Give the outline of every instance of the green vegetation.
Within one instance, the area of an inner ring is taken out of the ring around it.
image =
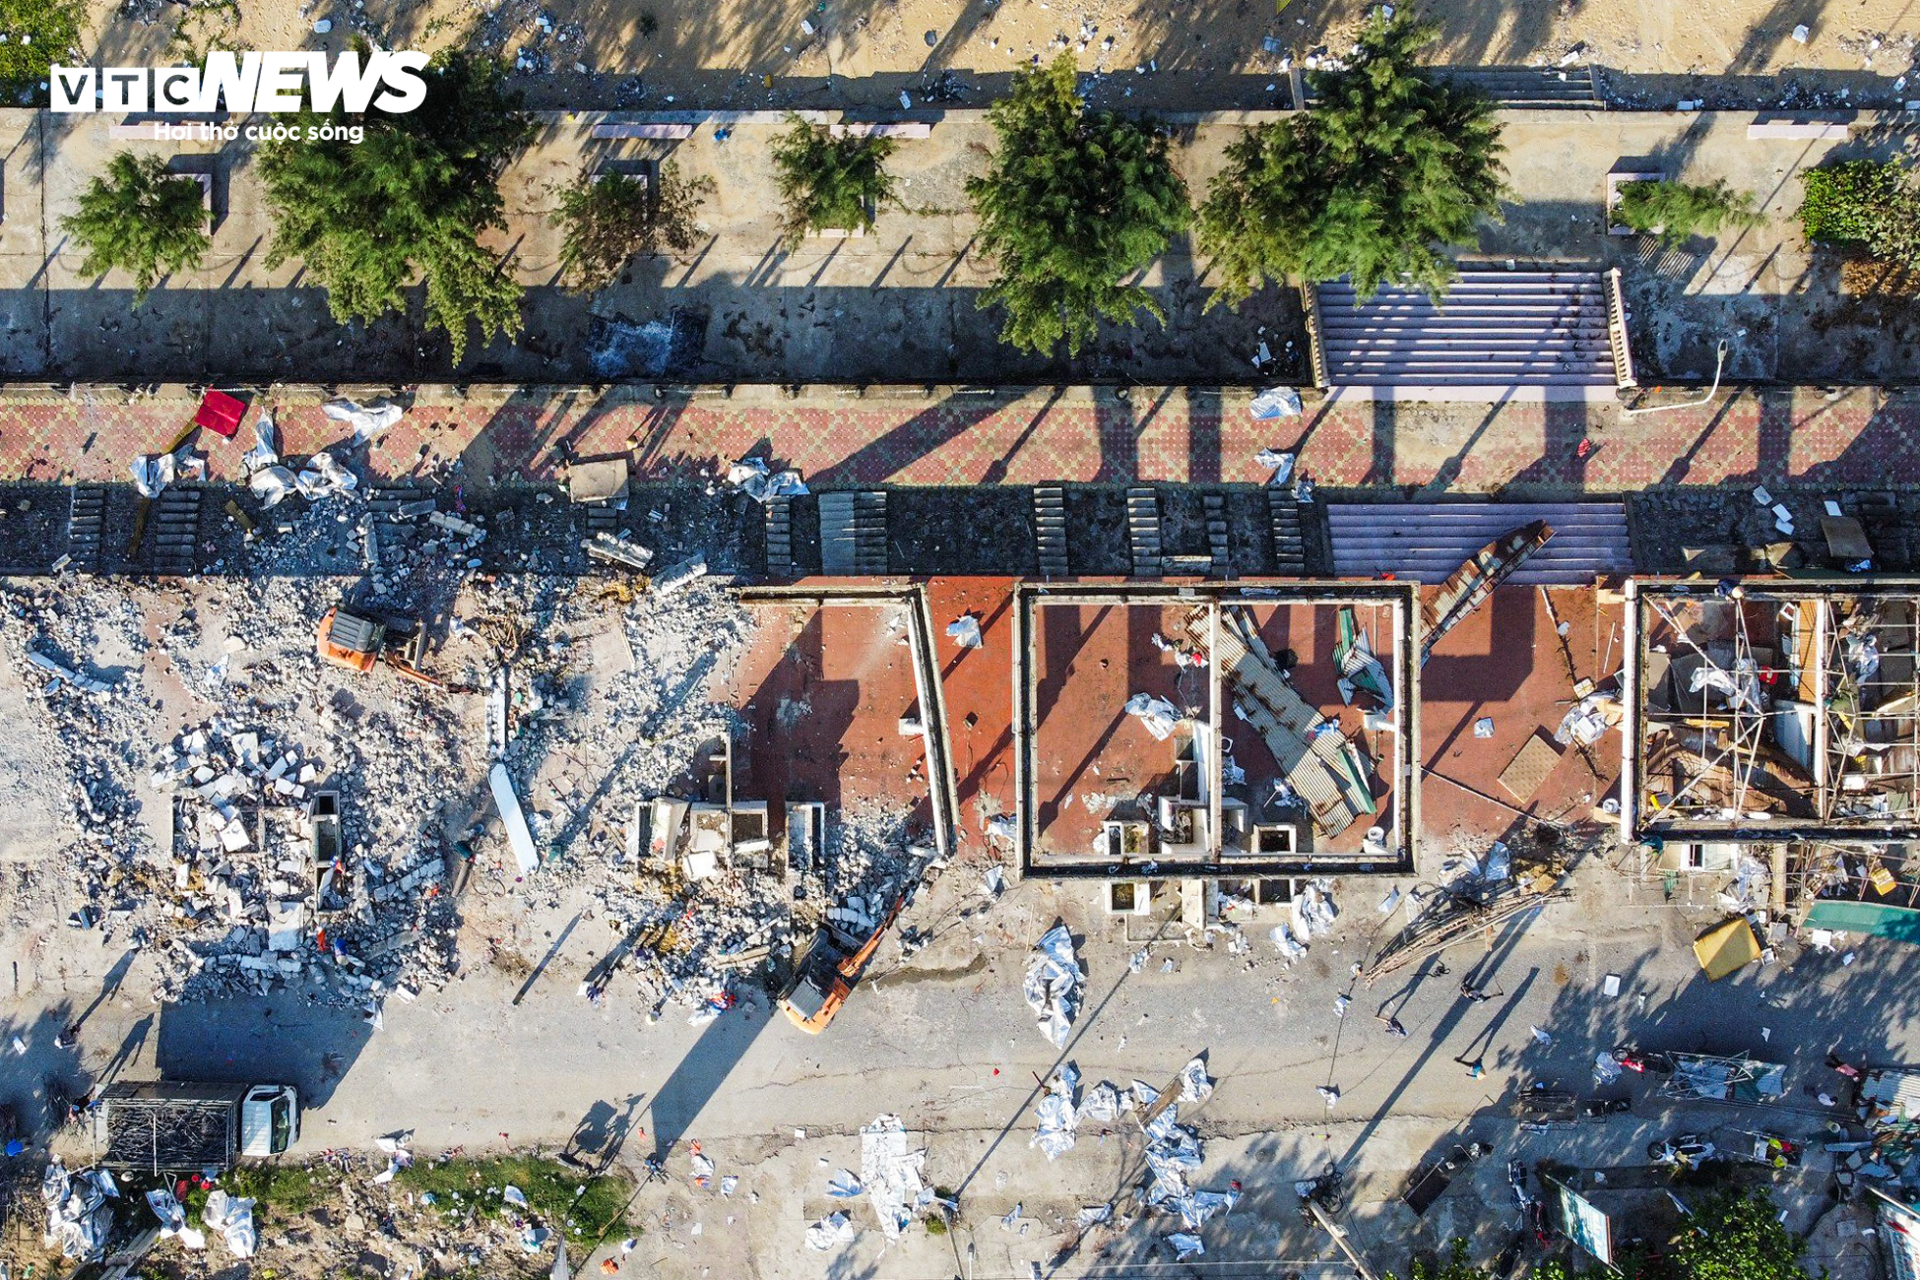
[[[97,175],[79,198],[77,212],[60,218],[60,228],[86,254],[79,270],[85,275],[99,275],[116,268],[135,277],[134,305],[138,306],[162,276],[199,266],[209,246],[208,219],[201,186],[194,178],[168,173],[160,157],[120,152],[111,157],[105,175]]]
[[[421,1161],[398,1173],[394,1186],[417,1193],[430,1192],[435,1196],[435,1206],[443,1215],[459,1217],[470,1213],[487,1218],[498,1216],[505,1206],[499,1190],[509,1183],[523,1191],[535,1216],[572,1239],[592,1239],[611,1228],[630,1232],[634,1227],[627,1214],[635,1184],[622,1172],[587,1178],[558,1161],[521,1155],[433,1162]]]
[[[1456,273],[1446,248],[1473,243],[1480,217],[1498,218],[1503,188],[1502,146],[1490,103],[1475,92],[1428,80],[1415,57],[1438,36],[1436,26],[1416,20],[1409,5],[1389,20],[1377,10],[1360,32],[1359,48],[1347,69],[1315,74],[1319,103],[1288,121],[1250,130],[1228,148],[1226,164],[1199,211],[1199,247],[1212,258],[1218,281],[1215,299],[1233,306],[1272,280],[1328,281],[1350,275],[1362,296],[1371,296],[1383,282],[1405,278],[1437,296]]]
[[[1798,215],[1807,241],[1859,248],[1881,261],[1909,268],[1920,268],[1920,195],[1907,169],[1899,163],[1857,160],[1817,168],[1803,173],[1804,197]]]
[[[528,138],[530,124],[517,113],[518,97],[506,91],[503,69],[494,61],[447,53],[424,73],[429,88],[424,104],[412,113],[334,117],[364,127],[364,141],[306,140],[305,126],[326,124],[325,118],[302,115],[300,140],[265,145],[259,167],[275,222],[267,265],[300,258],[313,281],[327,288],[330,311],[339,323],[368,322],[407,308],[409,286],[424,280],[426,325],[447,332],[455,365],[464,358],[470,325],[488,339],[519,334],[521,287],[511,274],[512,259],[503,262],[477,242],[480,232],[505,226],[497,178],[508,157]]]
[[[304,1215],[328,1200],[334,1187],[322,1179],[320,1170],[295,1164],[250,1164],[236,1167],[221,1178],[220,1185],[232,1196],[256,1200],[256,1213],[271,1219],[281,1220]]]
[[[1016,75],[1011,91],[988,110],[998,143],[987,172],[969,179],[966,187],[980,221],[978,244],[999,273],[979,302],[1006,310],[1002,340],[1026,351],[1051,352],[1062,340],[1073,355],[1096,333],[1100,319],[1129,324],[1142,309],[1164,321],[1164,313],[1144,289],[1126,281],[1151,263],[1193,219],[1185,185],[1170,163],[1165,135],[1107,111],[1089,111],[1077,93],[1074,60],[1064,53],[1050,66]]]
[[[1692,1205],[1693,1217],[1683,1221],[1674,1242],[1643,1257],[1630,1256],[1617,1259],[1619,1270],[1611,1273],[1597,1264],[1582,1267],[1555,1260],[1545,1263],[1533,1273],[1537,1280],[1611,1280],[1616,1274],[1624,1280],[1812,1280],[1799,1261],[1805,1242],[1776,1221],[1777,1209],[1765,1187],[1725,1188]]]
[[[1673,247],[1696,235],[1713,236],[1726,229],[1755,227],[1763,222],[1749,194],[1735,191],[1722,179],[1704,186],[1658,181],[1638,181],[1621,184],[1613,216],[1618,223],[1642,234],[1655,234],[1663,246]]]
[[[832,137],[826,126],[811,124],[790,112],[788,129],[772,143],[772,157],[784,206],[783,239],[788,250],[797,248],[807,233],[831,230],[871,230],[879,207],[896,202],[896,182],[884,169],[895,145],[891,139],[878,137]]]
[[[699,239],[698,212],[705,196],[714,190],[713,179],[682,180],[671,162],[659,169],[657,192],[641,179],[615,173],[596,178],[588,172],[560,197],[560,218],[563,228],[561,271],[570,288],[583,292],[595,291],[612,284],[628,261],[636,255],[665,251],[678,255],[692,251]]]
[[[0,83],[32,83],[37,90],[38,82],[48,77],[53,62],[73,63],[84,11],[82,6],[67,0],[0,0],[0,33],[7,37],[6,43],[0,45]]]
[[[1421,1260],[1413,1260],[1410,1272],[1410,1280],[1486,1280],[1490,1272],[1469,1263],[1467,1243],[1464,1239],[1454,1239],[1447,1259],[1431,1269]],[[1386,1280],[1397,1280],[1390,1272]]]

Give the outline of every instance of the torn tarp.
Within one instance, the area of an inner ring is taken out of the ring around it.
[[[56,1158],[44,1171],[41,1190],[47,1213],[46,1242],[60,1247],[64,1257],[77,1261],[97,1261],[104,1257],[113,1222],[113,1209],[108,1200],[118,1196],[118,1189],[111,1175],[103,1170],[91,1169],[69,1174]]]
[[[194,455],[186,446],[172,453],[142,456],[135,459],[130,467],[131,476],[140,495],[148,499],[157,498],[164,489],[176,480],[201,479],[206,473],[205,460]]]
[[[1195,1057],[1182,1070],[1179,1077],[1181,1086],[1180,1101],[1186,1103],[1203,1101],[1210,1096],[1214,1088],[1214,1082],[1208,1074],[1203,1060]]]
[[[1026,1000],[1036,1015],[1042,1032],[1056,1048],[1064,1048],[1079,1007],[1081,990],[1086,976],[1075,955],[1071,933],[1063,923],[1048,931],[1036,946],[1036,953],[1025,976],[1023,987]]]
[[[890,1239],[898,1239],[911,1223],[916,1210],[932,1200],[931,1189],[924,1186],[920,1174],[925,1159],[925,1151],[910,1149],[904,1125],[897,1116],[882,1115],[860,1130],[862,1158],[861,1181],[874,1207],[884,1234]]]
[[[954,639],[960,648],[980,648],[983,644],[982,632],[978,618],[972,615],[965,615],[948,625],[946,632],[948,637]]]
[[[395,424],[403,414],[402,408],[383,399],[372,406],[363,407],[348,399],[336,399],[323,403],[322,410],[329,418],[347,423],[354,428],[354,443],[365,443]]]
[[[161,1224],[160,1235],[164,1237],[177,1237],[185,1248],[197,1250],[205,1248],[205,1237],[203,1233],[187,1225],[185,1211],[171,1192],[162,1188],[150,1190],[146,1193],[146,1201]]]
[[[236,1258],[252,1257],[257,1247],[257,1236],[253,1219],[254,1199],[233,1197],[223,1190],[215,1189],[209,1195],[202,1212],[203,1223],[211,1229],[220,1233],[227,1248]]]
[[[1282,386],[1268,389],[1257,394],[1249,403],[1250,416],[1258,422],[1300,415],[1303,411],[1302,399],[1296,389]]]
[[[1181,718],[1178,710],[1170,701],[1143,693],[1138,693],[1130,697],[1124,708],[1127,713],[1141,719],[1150,734],[1157,740],[1164,740],[1169,737]]]
[[[306,466],[295,479],[295,485],[301,494],[311,500],[354,490],[358,482],[357,476],[340,463],[330,452],[322,451],[311,456]]]
[[[764,506],[775,498],[805,495],[809,492],[798,471],[787,469],[774,474],[764,458],[754,457],[741,459],[729,468],[727,481]]]
[[[837,1246],[851,1243],[856,1237],[856,1231],[844,1213],[836,1212],[807,1227],[806,1238],[809,1249],[821,1252],[828,1252]]]
[[[1175,1251],[1177,1261],[1184,1261],[1190,1257],[1204,1255],[1205,1251],[1204,1245],[1198,1236],[1188,1233],[1174,1233],[1164,1238]]]
[[[1036,1131],[1029,1145],[1040,1148],[1050,1162],[1073,1147],[1078,1117],[1074,1096],[1077,1089],[1079,1074],[1075,1066],[1066,1063],[1056,1075],[1047,1092],[1041,1097],[1037,1109]]]

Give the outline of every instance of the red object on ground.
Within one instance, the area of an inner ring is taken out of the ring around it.
[[[195,424],[213,431],[224,437],[230,438],[234,436],[247,407],[244,402],[221,391],[209,389],[204,395],[193,420]]]

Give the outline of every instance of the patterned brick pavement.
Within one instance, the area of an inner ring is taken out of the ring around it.
[[[984,396],[856,398],[828,389],[791,401],[772,388],[744,388],[731,398],[654,401],[639,392],[528,388],[495,405],[424,390],[400,423],[374,444],[362,469],[370,481],[404,477],[446,460],[471,484],[552,481],[564,459],[628,454],[642,481],[690,480],[753,451],[800,469],[814,486],[1165,482],[1261,483],[1269,473],[1254,458],[1263,447],[1299,448],[1303,470],[1323,485],[1485,493],[1513,487],[1536,492],[1619,491],[1675,484],[1763,483],[1775,488],[1920,484],[1914,444],[1920,437],[1920,395],[1852,391],[1830,401],[1815,390],[1732,393],[1711,405],[1631,418],[1614,405],[1310,405],[1304,417],[1280,423],[1252,422],[1243,390],[1135,388],[1124,400],[1109,391],[1041,389]],[[126,481],[133,456],[162,449],[191,417],[192,399],[147,399],[131,404],[18,393],[0,397],[0,479]],[[311,393],[257,396],[239,436],[229,441],[203,432],[198,443],[214,479],[236,478],[261,404],[277,404],[284,452],[296,458],[347,438]]]

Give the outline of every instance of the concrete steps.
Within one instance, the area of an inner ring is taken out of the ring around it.
[[[790,579],[795,576],[792,551],[792,509],[790,496],[780,495],[772,498],[766,505],[763,513],[766,567],[766,573],[769,578]]]
[[[1288,493],[1280,489],[1268,489],[1270,525],[1273,549],[1274,571],[1277,575],[1303,577],[1306,573],[1306,549],[1299,503]]]
[[[1333,395],[1354,399],[1487,399],[1593,400],[1613,398],[1621,381],[1616,364],[1616,314],[1608,276],[1594,271],[1511,271],[1463,270],[1438,305],[1421,290],[1388,285],[1364,301],[1347,280],[1315,285],[1310,318],[1317,376]]]
[[[66,554],[71,557],[71,568],[78,572],[100,573],[103,566],[103,548],[108,495],[108,489],[98,486],[75,486],[72,490]]]
[[[1163,575],[1163,552],[1157,496],[1151,487],[1135,487],[1127,490],[1127,516],[1129,545],[1132,562],[1132,576],[1139,578],[1157,578]]]
[[[1554,536],[1506,581],[1523,585],[1589,585],[1597,577],[1625,575],[1633,570],[1625,507],[1622,503],[1586,502],[1578,503],[1432,503],[1334,504],[1327,506],[1336,576],[1375,577],[1385,574],[1438,585],[1489,542],[1518,527],[1543,518],[1554,530]]]
[[[819,496],[821,530],[822,572],[830,576],[883,576],[890,571],[886,527],[887,498],[884,491],[830,491]]]
[[[199,486],[174,484],[162,491],[152,505],[147,540],[151,548],[150,571],[160,575],[185,575],[193,573],[197,565],[201,506],[204,492]]]
[[[1064,487],[1057,486],[1037,486],[1032,490],[1033,515],[1038,573],[1045,578],[1066,577],[1069,573],[1068,544]]]
[[[1220,494],[1206,494],[1203,499],[1203,505],[1209,549],[1210,562],[1208,576],[1214,578],[1226,578],[1231,576],[1231,561],[1225,496]]]

